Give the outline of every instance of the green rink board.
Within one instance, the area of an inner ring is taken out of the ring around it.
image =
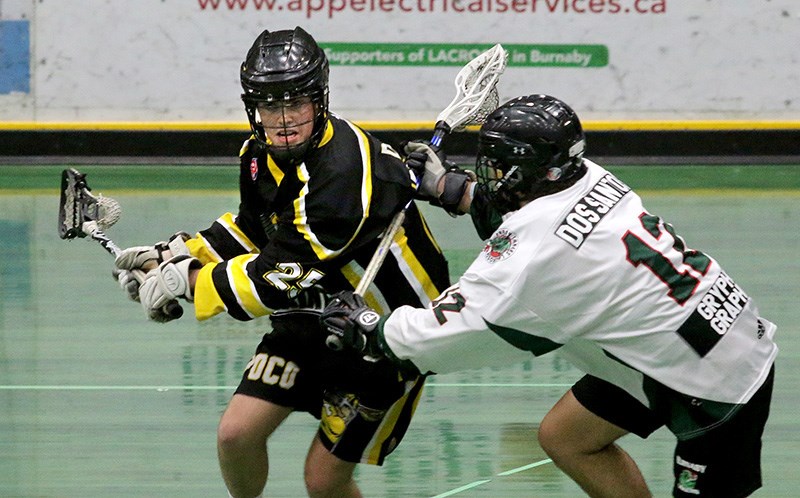
[[[800,164],[794,165],[645,165],[641,166],[631,165],[622,166],[604,165],[621,179],[637,190],[662,189],[724,189],[789,190],[800,189]],[[176,189],[219,190],[236,189],[238,182],[238,165],[129,165],[75,166],[78,170],[87,175],[89,186],[95,190],[107,189],[120,190],[167,190]],[[0,190],[59,189],[60,172],[68,165],[0,165]]]

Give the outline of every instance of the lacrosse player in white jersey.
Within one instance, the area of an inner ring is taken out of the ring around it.
[[[380,318],[356,294],[340,293],[321,318],[328,332],[369,357],[382,356],[425,373],[444,373],[512,362],[558,350],[586,374],[551,409],[540,424],[539,443],[555,463],[592,497],[651,496],[638,466],[615,441],[630,432],[644,438],[663,425],[678,438],[674,455],[674,497],[746,497],[762,485],[760,464],[761,438],[769,411],[777,347],[773,340],[776,326],[760,316],[753,299],[709,255],[689,247],[667,222],[646,210],[639,196],[604,168],[584,158],[585,138],[577,114],[561,100],[540,94],[512,99],[490,114],[480,130],[475,182],[457,189],[442,161],[425,143],[411,143],[407,149],[424,175],[422,192],[436,203],[471,214],[479,234],[487,240],[482,252],[459,280],[426,308],[403,306]]]

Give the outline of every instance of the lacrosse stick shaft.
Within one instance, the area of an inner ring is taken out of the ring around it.
[[[98,226],[96,222],[86,222],[82,228],[83,232],[92,239],[96,241],[110,254],[116,258],[123,250],[113,242]],[[165,305],[165,311],[171,315],[182,312],[177,311],[176,307],[180,304],[174,301]],[[141,285],[144,281],[146,274],[143,270],[131,270],[131,272],[139,283]]]
[[[492,111],[496,105],[496,85],[500,75],[504,71],[507,60],[507,54],[501,45],[497,44],[468,63],[457,74],[455,81],[457,92],[452,102],[438,115],[430,145],[434,152],[438,153],[441,149],[444,138],[454,129],[466,124],[482,122],[488,113]],[[404,221],[409,202],[392,220],[365,271],[354,292],[362,297],[369,286],[374,280],[388,253],[394,238]]]
[[[121,207],[113,199],[93,196],[86,182],[86,176],[73,168],[62,170],[61,193],[60,197],[58,231],[61,239],[70,239],[88,237],[97,242],[112,256],[116,257],[124,251],[118,246],[106,235],[101,227],[107,228],[117,222],[121,213]],[[171,317],[178,318],[182,315],[183,310],[177,301],[171,301],[162,308],[165,313]],[[132,275],[141,285],[146,278],[145,269],[131,271]]]
[[[405,218],[405,208],[394,216],[389,226],[386,230],[381,241],[378,246],[354,292],[362,297],[369,286],[374,280],[388,253],[393,240],[403,223]]]
[[[98,227],[97,222],[85,222],[82,227],[83,232],[92,239],[96,241],[112,256],[117,257],[123,250],[118,246]],[[171,317],[180,318],[183,313],[183,309],[177,301],[171,301],[163,306],[162,310]],[[141,270],[130,270],[140,285],[144,282],[146,275],[145,271]]]
[[[98,226],[96,222],[88,222],[84,224],[83,229],[84,233],[97,242],[108,252],[115,257],[119,255],[123,250],[113,242]]]
[[[405,220],[405,212],[410,203],[394,216],[390,224],[385,231],[381,241],[378,246],[354,292],[363,297],[368,287],[374,280],[388,253],[394,238]],[[449,125],[443,121],[436,122],[434,133],[431,142],[431,147],[436,153],[440,150],[443,139],[449,133],[450,129]]]
[[[444,139],[451,131],[451,127],[444,121],[438,121],[435,126],[433,135],[431,141],[431,147],[434,151],[438,153],[441,149],[442,143]]]

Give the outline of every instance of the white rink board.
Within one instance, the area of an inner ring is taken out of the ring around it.
[[[248,48],[262,29],[283,29],[301,25],[321,43],[430,44],[447,57],[447,47],[499,43],[533,47],[545,44],[605,47],[607,63],[588,67],[579,60],[559,66],[540,65],[546,57],[527,51],[521,64],[509,66],[500,83],[501,99],[528,93],[551,93],[569,102],[585,120],[684,120],[693,119],[800,120],[800,62],[796,48],[800,42],[800,3],[793,0],[754,0],[743,2],[712,0],[138,0],[6,0],[0,3],[0,21],[28,19],[30,30],[30,91],[0,94],[0,121],[68,122],[165,121],[246,122],[239,97],[238,68]],[[431,121],[450,100],[457,65],[441,65],[432,52],[426,63],[415,65],[331,65],[331,109],[356,121]]]

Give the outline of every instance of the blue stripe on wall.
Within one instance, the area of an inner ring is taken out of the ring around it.
[[[0,94],[7,94],[13,92],[30,93],[30,37],[28,20],[5,20],[0,22]]]

